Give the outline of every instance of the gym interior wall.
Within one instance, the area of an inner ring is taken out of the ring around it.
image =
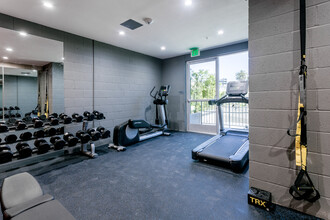
[[[114,126],[130,118],[141,118],[150,121],[154,120],[155,110],[153,107],[152,100],[149,96],[149,92],[154,86],[159,87],[161,84],[161,68],[162,60],[124,49],[98,42],[72,34],[54,29],[0,13],[0,27],[18,31],[23,29],[29,34],[54,40],[64,42],[64,99],[65,113],[70,115],[75,112],[92,111],[95,109],[104,113],[106,118],[102,123],[103,126],[113,131]]]
[[[250,111],[250,186],[266,190],[271,192],[275,203],[326,219],[330,219],[330,158],[329,154],[330,126],[330,65],[329,61],[330,47],[329,35],[330,27],[330,0],[316,1],[307,1],[307,46],[306,63],[308,67],[307,86],[308,134],[308,165],[309,173],[316,188],[320,191],[321,197],[317,202],[311,203],[294,200],[289,193],[289,187],[293,184],[298,172],[295,165],[295,158],[294,139],[286,134],[287,129],[297,120],[298,79],[300,60],[299,15],[299,1],[249,0],[249,37]]]

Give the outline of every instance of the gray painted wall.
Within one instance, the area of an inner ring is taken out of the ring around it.
[[[250,90],[250,185],[273,192],[273,200],[278,204],[327,219],[330,219],[330,158],[329,154],[330,126],[330,71],[329,67],[330,41],[330,0],[308,0],[307,19],[307,64],[309,68],[307,82],[307,94],[309,151],[308,162],[310,175],[321,194],[321,199],[313,204],[307,202],[297,201],[292,198],[288,191],[297,175],[295,164],[294,139],[287,136],[286,131],[296,120],[296,116],[298,88],[297,80],[300,61],[299,16],[299,1],[255,0],[249,0],[249,46]]]
[[[242,42],[205,51],[201,51],[201,56],[193,58],[188,55],[181,56],[164,60],[162,70],[162,84],[171,84],[171,91],[168,97],[169,103],[167,109],[168,109],[169,123],[169,128],[174,130],[185,131],[187,130],[186,117],[186,110],[187,106],[186,97],[186,62],[195,60],[208,58],[242,51],[246,51],[248,48],[248,42]]]
[[[152,98],[148,95],[153,86],[159,86],[161,81],[161,60],[127,50],[96,42],[94,50],[92,40],[23,20],[2,14],[0,14],[0,27],[16,30],[24,30],[28,33],[34,35],[64,42],[64,98],[65,114],[71,114],[75,112],[82,113],[86,110],[91,111],[95,110],[104,111],[107,119],[95,124],[95,126],[101,125],[113,130],[114,125],[130,118],[147,118],[148,120],[154,118],[154,106],[148,107],[152,102]],[[95,72],[93,77],[93,61],[95,64],[94,68]]]
[[[64,104],[64,71],[63,64],[59,63],[52,63],[51,74],[52,78],[51,76],[52,91],[52,98],[51,96],[52,103],[52,107],[51,105],[52,112],[54,112],[59,113],[64,112],[65,107]]]
[[[20,108],[19,114],[20,112],[23,117],[25,113],[30,112],[36,107],[38,98],[37,81],[37,77],[17,76],[13,76],[5,75],[4,80],[4,89],[5,99],[4,106],[8,107],[11,106],[19,106]],[[11,112],[16,114],[16,111]]]

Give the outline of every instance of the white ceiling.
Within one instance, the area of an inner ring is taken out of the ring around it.
[[[5,63],[9,63],[29,65],[42,66],[50,62],[62,62],[63,52],[63,42],[48,39],[30,35],[28,35],[25,37],[20,36],[18,32],[4,28],[0,28],[0,61]],[[11,52],[5,51],[8,47],[14,50]],[[8,57],[8,61],[3,59],[4,56]]]
[[[0,0],[0,12],[6,14],[72,33],[131,50],[159,58],[167,58],[188,53],[190,47],[198,47],[202,50],[219,46],[234,42],[245,40],[248,38],[248,2],[245,0],[192,0],[192,5],[188,7],[185,4],[185,0],[93,0],[46,0],[54,4],[54,8],[50,9],[46,9],[43,5],[44,0]],[[133,19],[145,25],[133,31],[119,25],[129,19]],[[155,21],[150,25],[145,24],[142,19],[146,16],[151,18]],[[126,36],[119,36],[119,30],[125,30]],[[217,35],[217,31],[221,29],[225,32],[222,36]],[[167,46],[165,51],[160,50],[160,46]]]

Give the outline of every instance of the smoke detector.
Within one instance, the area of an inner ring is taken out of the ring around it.
[[[153,23],[153,19],[151,18],[143,18],[143,21],[147,24],[149,25]]]

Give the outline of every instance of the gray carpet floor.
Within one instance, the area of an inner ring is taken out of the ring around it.
[[[57,199],[79,220],[132,219],[253,219],[313,219],[312,217],[281,207],[277,207],[275,212],[267,212],[247,204],[247,193],[249,185],[248,176],[248,168],[241,174],[232,173],[230,170],[194,161],[191,158],[191,149],[208,139],[210,136],[201,134],[177,132],[168,137],[159,137],[139,143],[130,147],[124,153],[105,149],[98,158],[85,160],[41,174],[36,176],[45,192],[51,194]]]

